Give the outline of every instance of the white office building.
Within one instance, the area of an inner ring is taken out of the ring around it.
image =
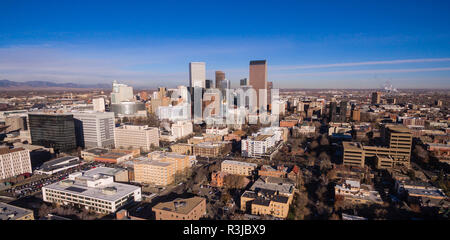
[[[77,145],[87,148],[99,147],[104,148],[114,148],[114,112],[72,112],[75,120],[75,127],[77,138]]]
[[[132,101],[134,100],[133,89],[132,87],[125,84],[120,84],[116,82],[118,81],[114,81],[112,85],[111,100],[111,104],[119,104],[120,102],[127,101]]]
[[[64,205],[73,205],[83,207],[89,210],[101,213],[113,213],[129,203],[141,201],[141,188],[137,186],[114,182],[114,176],[110,175],[111,169],[109,168],[104,168],[100,169],[94,169],[84,172],[78,172],[69,175],[68,179],[42,187],[43,200],[46,202]]]
[[[206,67],[205,62],[190,62],[189,65],[189,73],[190,83],[190,87],[198,87],[205,88],[206,86],[205,82],[206,80]]]
[[[29,150],[22,148],[18,148],[10,149],[6,147],[4,148],[0,148],[0,180],[5,179],[19,175],[25,173],[31,173],[32,171],[30,156]]]
[[[191,121],[190,120],[187,120],[183,121],[177,121],[176,123],[172,124],[171,128],[172,136],[174,136],[176,139],[184,137],[189,135],[193,133],[193,125]]]
[[[149,127],[146,125],[123,125],[114,129],[114,133],[115,147],[118,148],[123,148],[127,149],[128,148],[141,149],[145,151],[150,151],[152,145],[158,148],[159,144],[159,129],[155,127]]]
[[[188,90],[186,86],[178,86],[177,89],[177,91],[179,95],[183,100],[184,103],[189,103],[190,101],[190,97],[189,99],[190,93],[189,95]]]
[[[98,98],[93,98],[93,110],[97,112],[105,112],[105,99],[102,97],[96,97]]]

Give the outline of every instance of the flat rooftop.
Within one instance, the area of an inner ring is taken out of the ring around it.
[[[0,155],[8,154],[11,153],[25,150],[25,149],[21,147],[19,148],[15,148],[11,149],[8,147],[1,147],[0,150]]]
[[[137,186],[113,182],[113,183],[102,185],[99,187],[88,187],[76,180],[75,181],[69,180],[62,180],[64,181],[57,182],[44,187],[43,188],[60,191],[67,193],[104,200],[107,201],[116,201],[135,191],[141,188]],[[114,191],[110,191],[106,194],[103,190],[105,189],[114,189]]]
[[[385,127],[394,132],[403,133],[411,133],[411,130],[405,126],[401,125],[388,125]]]
[[[193,198],[181,199],[183,198],[178,198],[173,201],[167,202],[159,203],[152,208],[154,209],[163,210],[177,213],[182,214],[187,214],[190,212],[203,201],[205,201],[205,199],[200,197],[191,197]]]
[[[109,152],[109,150],[108,149],[100,148],[96,147],[98,148],[91,148],[83,151],[86,152],[93,154],[98,155],[104,154]]]
[[[33,213],[33,211],[28,209],[17,207],[13,205],[8,204],[1,202],[0,203],[0,220],[14,220],[25,216],[31,213]]]
[[[263,135],[259,135],[254,138],[254,141],[264,141],[268,138],[272,137],[274,135],[261,134]]]
[[[225,160],[221,163],[224,164],[231,164],[244,166],[255,167],[256,169],[257,165],[258,164],[245,162],[237,161],[229,160]]]
[[[357,142],[342,142],[344,149],[355,150],[362,151],[363,149],[363,147],[361,143]]]
[[[113,176],[118,173],[125,170],[126,169],[117,168],[101,167],[97,167],[84,172],[83,171],[83,176],[92,177],[95,175],[102,175]]]
[[[97,157],[100,158],[117,159],[124,156],[128,155],[127,153],[117,152],[108,152],[104,154],[102,154],[99,156]]]
[[[135,163],[135,166],[143,164],[141,165],[150,165],[164,167],[170,166],[170,165],[174,163],[167,162],[163,162],[155,160],[151,160],[147,158],[148,159],[142,160],[140,161]]]

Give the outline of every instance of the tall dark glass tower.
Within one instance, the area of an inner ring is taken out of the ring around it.
[[[57,151],[64,152],[70,151],[76,149],[76,143],[75,130],[74,119],[72,114],[60,114],[34,113],[29,113],[29,122],[31,138],[33,144],[53,148]]]
[[[346,122],[347,118],[348,106],[348,102],[346,101],[341,101],[340,103],[339,118],[340,122]]]

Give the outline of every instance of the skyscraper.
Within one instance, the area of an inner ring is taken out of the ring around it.
[[[99,112],[105,112],[105,101],[103,97],[95,97],[97,98],[93,98],[93,110]]]
[[[53,148],[57,151],[70,151],[76,149],[76,141],[75,132],[74,119],[72,114],[39,113],[29,113],[29,122],[31,138],[33,144]]]
[[[331,103],[330,101],[329,117],[329,121],[332,122],[336,122],[337,120],[337,103],[334,101],[332,101]]]
[[[374,104],[380,104],[381,100],[381,92],[373,92],[372,94],[372,98],[371,103]]]
[[[272,98],[271,94],[271,91],[273,87],[273,82],[268,82],[267,85],[267,104],[271,104],[271,96]]]
[[[267,61],[265,60],[252,60],[254,61],[250,61],[249,72],[249,85],[251,85],[256,92],[257,98],[257,105],[258,107],[263,104],[260,102],[259,95],[259,90],[262,89],[266,89],[267,91]]]
[[[341,101],[340,104],[339,114],[340,122],[346,122],[347,118],[348,106],[348,102],[346,101]]]
[[[112,85],[111,99],[111,103],[114,104],[119,104],[120,102],[127,101],[134,101],[133,88],[125,84],[120,84],[116,82],[118,81],[114,81]]]
[[[77,145],[82,147],[89,148],[95,147],[110,148],[114,147],[114,112],[107,112],[103,113],[97,112],[79,112],[74,114]]]
[[[205,84],[205,88],[207,88],[208,89],[213,87],[213,81],[209,79],[206,79]]]
[[[240,79],[240,86],[247,86],[248,83],[247,78],[242,78],[244,79]]]
[[[189,65],[189,73],[190,83],[190,87],[198,87],[205,88],[206,86],[205,82],[206,78],[206,67],[204,62],[190,62]]]
[[[215,84],[216,88],[220,88],[222,86],[221,81],[225,80],[225,73],[222,71],[216,71],[215,74]]]

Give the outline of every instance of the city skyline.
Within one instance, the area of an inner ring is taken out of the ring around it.
[[[450,66],[449,27],[448,2],[379,2],[311,3],[288,1],[282,4],[269,1],[257,7],[251,2],[224,5],[199,1],[191,3],[140,3],[127,5],[112,3],[105,8],[108,13],[99,18],[97,14],[104,11],[103,3],[75,6],[68,3],[55,4],[50,1],[24,4],[6,0],[2,5],[6,10],[0,19],[0,78],[15,81],[41,81],[89,83],[110,83],[115,80],[140,88],[172,87],[189,84],[189,62],[206,62],[206,79],[215,79],[215,71],[223,71],[233,87],[237,87],[241,78],[249,78],[248,61],[265,58],[268,62],[268,81],[273,82],[275,88],[379,88],[388,80],[395,88],[450,88]],[[218,7],[222,9],[220,13],[212,11]]]

